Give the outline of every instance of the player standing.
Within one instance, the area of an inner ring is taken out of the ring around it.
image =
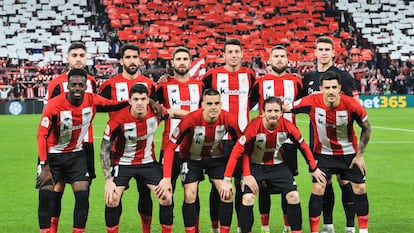
[[[241,63],[243,55],[241,42],[237,39],[229,39],[225,41],[223,50],[223,57],[225,61],[225,65],[208,71],[202,79],[205,88],[212,88],[217,90],[221,96],[222,106],[223,110],[230,112],[236,116],[237,122],[241,130],[244,130],[249,121],[249,112],[252,106],[251,105],[249,99],[253,85],[255,81],[255,72],[249,68],[241,66]],[[217,227],[217,204],[219,197],[216,189],[212,185],[210,207],[213,232],[218,232]],[[239,216],[239,211],[241,203],[241,196],[240,181],[241,171],[240,167],[235,173],[235,183],[236,187],[235,206],[237,216]],[[234,144],[227,135],[223,139],[223,145],[225,156],[228,157]]]

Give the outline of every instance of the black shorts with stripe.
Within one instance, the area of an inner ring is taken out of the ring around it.
[[[353,169],[348,169],[351,163],[356,154],[352,154],[343,156],[335,156],[329,155],[315,154],[315,159],[317,162],[318,168],[326,174],[327,179],[331,178],[332,174],[340,174],[341,179],[350,181],[354,183],[359,183],[357,184],[365,183],[365,176],[362,174],[357,166],[353,166]],[[314,179],[313,182],[317,182]]]
[[[78,151],[80,152],[64,153],[52,153],[48,154],[48,160],[50,168],[53,178],[56,182],[60,181],[64,181],[71,184],[77,181],[90,181],[90,175],[88,171],[86,157],[84,151]]]
[[[113,165],[111,169],[112,175],[114,178],[114,183],[118,186],[127,186],[131,178],[135,178],[138,181],[143,181],[145,185],[149,184],[154,185],[158,185],[163,176],[161,165],[157,162],[152,162],[147,164],[127,165]]]
[[[224,171],[226,166],[226,160],[223,156],[222,158],[215,158],[199,160],[181,160],[181,173],[180,173],[182,184],[186,184],[191,183],[198,181],[202,181],[204,178],[204,174],[208,175],[210,179],[223,179],[224,175]]]
[[[265,183],[267,192],[271,194],[281,194],[285,195],[288,193],[297,189],[296,183],[290,169],[286,163],[277,164],[273,165],[269,165],[253,164],[252,162],[251,166],[251,174],[256,180],[259,185]],[[245,187],[244,193],[252,193],[249,187]]]

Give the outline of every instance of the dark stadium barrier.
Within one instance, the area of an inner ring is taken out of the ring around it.
[[[18,115],[23,114],[38,114],[42,113],[43,107],[43,101],[41,100],[17,100],[15,101],[4,101],[0,102],[0,114]]]

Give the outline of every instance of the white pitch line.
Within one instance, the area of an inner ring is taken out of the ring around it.
[[[369,141],[369,144],[411,144],[414,142],[410,141]]]
[[[395,128],[389,127],[373,126],[370,127],[373,128],[388,130],[395,131],[400,131],[414,133],[414,130],[408,129]]]

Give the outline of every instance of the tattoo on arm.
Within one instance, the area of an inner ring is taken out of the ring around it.
[[[371,133],[371,127],[369,122],[368,120],[359,124],[362,129],[360,137],[359,147],[359,151],[357,151],[361,154],[363,154],[369,141]]]
[[[110,151],[112,147],[113,143],[113,142],[103,139],[101,144],[100,157],[101,164],[103,171],[105,179],[106,180],[112,178],[111,172],[111,168]]]

